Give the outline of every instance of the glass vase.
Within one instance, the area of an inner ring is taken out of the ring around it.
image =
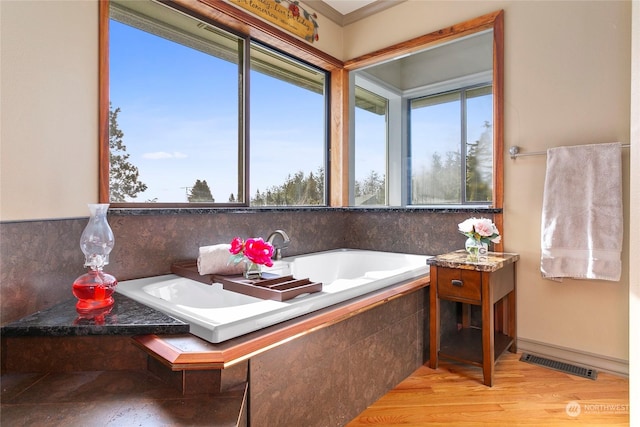
[[[473,262],[477,262],[486,261],[488,258],[488,244],[470,237],[465,241],[465,249],[468,254],[468,259]]]
[[[253,280],[257,280],[262,278],[262,266],[247,259],[244,259],[244,272],[243,274],[245,279]]]

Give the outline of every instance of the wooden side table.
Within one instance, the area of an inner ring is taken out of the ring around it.
[[[480,262],[469,261],[466,251],[461,250],[433,257],[427,261],[430,266],[430,368],[437,369],[439,357],[448,358],[482,367],[485,386],[492,386],[495,361],[508,347],[511,352],[516,352],[516,266],[519,255],[515,254],[489,252],[487,259]],[[453,332],[447,333],[441,336],[440,311],[440,300],[447,300],[462,303],[463,310],[461,328],[452,328]],[[481,306],[482,327],[472,326],[469,313],[471,305]]]

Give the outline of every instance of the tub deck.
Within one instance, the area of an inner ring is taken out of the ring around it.
[[[133,337],[138,346],[161,361],[175,371],[185,370],[224,369],[291,340],[338,323],[364,312],[417,291],[430,285],[430,275],[424,275],[418,278],[407,280],[390,287],[296,318],[220,343],[210,343],[191,334],[185,334],[169,336],[145,335]]]
[[[208,284],[172,274],[163,276],[132,280],[119,283],[117,292],[188,323],[191,333],[211,343],[220,343],[309,313],[314,312],[393,285],[428,274],[427,256],[370,251],[342,249],[286,258],[277,262],[268,271],[273,274],[292,275],[297,278],[309,278],[312,282],[323,283],[322,291],[309,294],[303,294],[285,301],[266,300],[226,290],[221,283]]]

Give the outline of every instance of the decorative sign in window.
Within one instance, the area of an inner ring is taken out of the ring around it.
[[[310,13],[302,7],[297,0],[229,0],[231,3],[249,11],[275,25],[312,43],[319,39],[318,31],[317,16],[315,13]]]

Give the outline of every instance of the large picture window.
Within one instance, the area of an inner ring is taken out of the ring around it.
[[[109,41],[110,166],[109,175],[109,201],[113,203],[141,203],[279,206],[326,205],[325,171],[327,162],[327,78],[325,72],[247,38],[152,1],[111,1],[110,6]]]
[[[371,145],[379,156],[386,155],[386,206],[441,208],[503,208],[503,11],[497,11],[440,31],[433,32],[345,62],[345,69],[350,70],[349,93],[349,112],[356,122],[349,127],[350,153],[355,159],[350,165],[350,180],[358,184],[357,166],[373,156],[359,149],[360,136],[386,138],[386,146]],[[379,105],[386,101],[386,116],[362,103],[363,98],[370,105]],[[350,196],[350,205],[360,205],[358,198]],[[357,195],[357,185],[351,185],[350,192]],[[377,96],[362,95],[361,88]],[[379,129],[383,116],[386,120],[386,127]],[[447,32],[455,29],[455,38]],[[368,111],[369,115],[361,114],[362,110]]]

